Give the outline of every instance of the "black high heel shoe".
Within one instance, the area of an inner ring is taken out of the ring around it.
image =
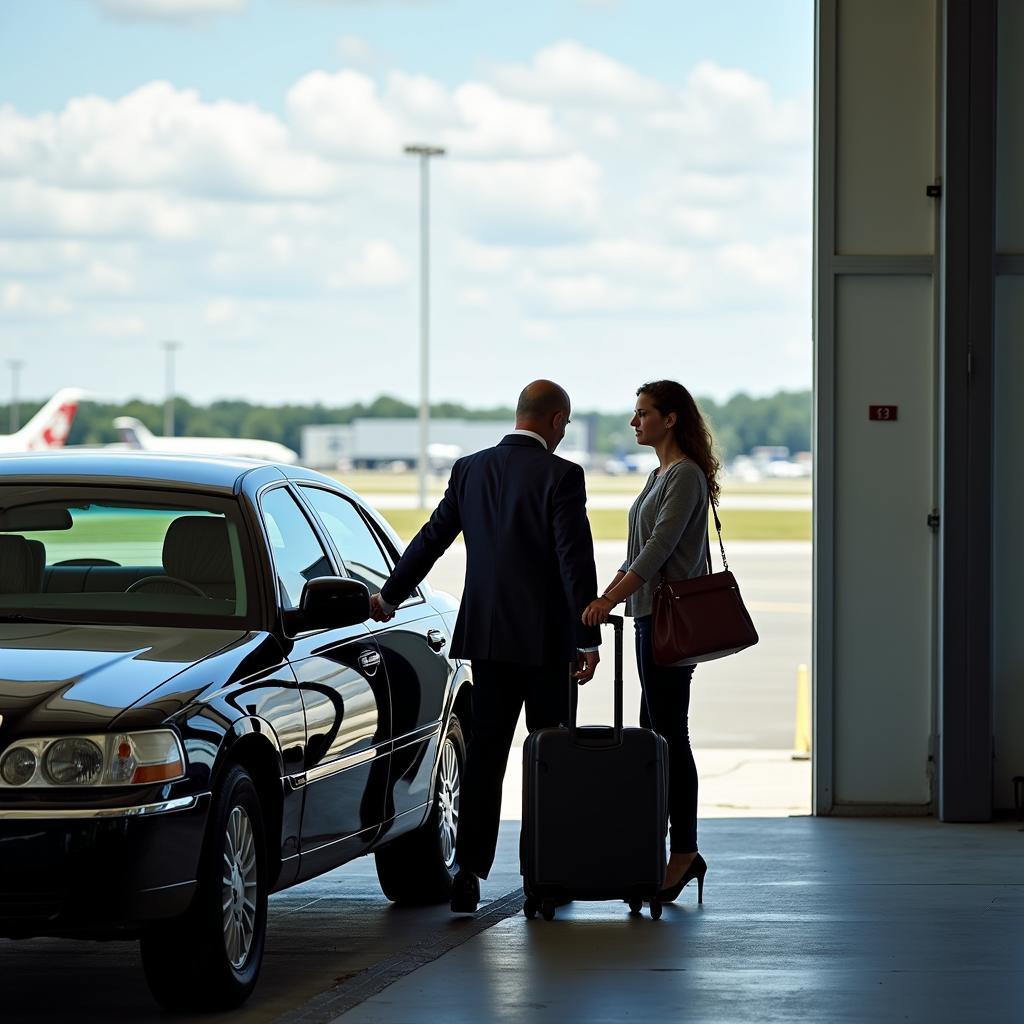
[[[690,880],[696,879],[698,884],[698,903],[703,904],[703,888],[704,880],[707,870],[707,865],[702,856],[697,853],[687,870],[676,884],[659,892],[658,898],[662,903],[673,902],[677,899],[683,889]]]

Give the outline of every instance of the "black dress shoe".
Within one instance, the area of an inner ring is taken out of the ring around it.
[[[480,897],[479,878],[473,873],[466,870],[459,870],[452,883],[450,908],[453,913],[475,913]]]

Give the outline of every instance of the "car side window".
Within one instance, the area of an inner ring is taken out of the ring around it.
[[[310,579],[333,575],[334,571],[329,559],[306,517],[291,494],[283,486],[264,493],[261,503],[262,512],[271,546],[282,607],[289,611],[299,607],[304,583]]]
[[[390,575],[391,566],[370,530],[352,503],[332,492],[316,487],[302,487],[303,494],[313,507],[338,550],[351,577],[365,583],[371,594],[378,593]]]

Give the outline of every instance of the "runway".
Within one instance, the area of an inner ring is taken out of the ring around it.
[[[695,747],[786,750],[793,747],[797,668],[811,661],[811,544],[807,542],[733,542],[727,546],[728,557],[761,638],[757,646],[736,656],[698,667],[694,677],[690,718],[692,743]],[[598,723],[612,721],[611,663],[608,659],[581,694],[580,720]],[[459,541],[440,560],[428,578],[432,585],[460,597],[465,571],[465,549]],[[639,709],[639,682],[632,650],[632,622],[627,619],[624,667],[624,704],[627,723],[636,723]],[[624,543],[602,540],[595,545],[600,587],[609,582],[624,556]],[[520,745],[526,738],[525,724],[521,720],[515,742]],[[712,554],[717,568],[720,559],[716,549]],[[610,659],[610,633],[605,658]]]

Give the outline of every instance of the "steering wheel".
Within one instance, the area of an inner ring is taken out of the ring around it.
[[[126,588],[125,593],[131,593],[157,586],[172,585],[198,597],[208,598],[208,595],[193,583],[179,578],[167,576],[149,576],[136,581]]]

